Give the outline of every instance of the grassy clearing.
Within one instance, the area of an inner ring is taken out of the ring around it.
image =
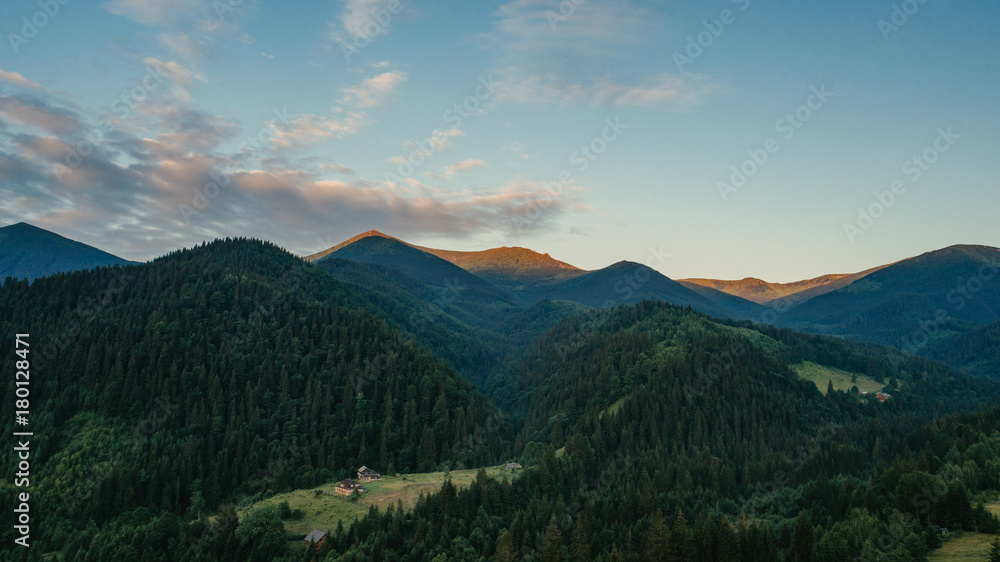
[[[849,391],[855,384],[861,392],[875,393],[880,391],[887,385],[877,382],[866,375],[851,372],[806,361],[791,366],[802,379],[813,382],[822,393],[826,394],[828,381],[832,381],[834,389],[840,391]],[[857,376],[857,383],[852,382],[852,376]]]
[[[928,553],[928,562],[961,561],[980,561],[987,560],[991,547],[991,543],[999,536],[980,533],[963,532],[944,542],[941,548]],[[986,503],[986,508],[996,515],[1000,516],[1000,502]]]
[[[605,414],[613,415],[620,411],[627,397],[623,397],[614,403],[609,406],[598,415],[603,418]]]
[[[314,529],[330,532],[335,530],[339,520],[347,527],[368,512],[371,506],[378,506],[381,511],[401,501],[404,509],[412,509],[421,494],[430,494],[438,492],[446,478],[443,472],[404,475],[400,477],[390,476],[365,484],[368,491],[355,503],[348,497],[335,493],[336,482],[328,483],[313,489],[305,489],[277,495],[259,502],[239,513],[241,517],[250,510],[270,505],[277,507],[282,501],[287,501],[292,510],[300,509],[305,513],[302,519],[284,521],[287,533],[294,535],[304,535]],[[473,482],[479,469],[450,471],[450,479],[457,488],[467,487]],[[489,477],[500,479],[505,475],[510,480],[518,473],[511,473],[500,466],[485,469]]]

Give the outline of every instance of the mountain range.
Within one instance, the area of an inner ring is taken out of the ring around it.
[[[945,351],[948,341],[959,342],[966,333],[981,348],[1000,353],[995,331],[976,331],[1000,321],[1000,248],[960,244],[852,274],[831,274],[793,283],[770,283],[753,277],[735,281],[695,278],[676,281],[645,265],[624,261],[591,272],[527,248],[505,247],[479,251],[453,251],[415,245],[372,229],[303,259],[355,286],[360,293],[411,332],[422,334],[426,344],[474,381],[483,381],[470,365],[494,364],[562,319],[587,308],[607,308],[649,300],[665,301],[717,317],[758,322],[897,347],[912,352],[952,358],[951,364],[962,368],[967,364]],[[12,276],[32,279],[54,273],[130,262],[108,253],[23,223],[0,229],[0,277]],[[513,321],[535,326],[535,331],[521,331]]]

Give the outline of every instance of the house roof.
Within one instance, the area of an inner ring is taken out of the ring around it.
[[[359,485],[359,483],[352,479],[346,479],[337,484],[339,485],[338,486],[347,488],[360,486]]]
[[[318,542],[324,538],[328,534],[318,530],[312,530],[305,538],[306,542]]]

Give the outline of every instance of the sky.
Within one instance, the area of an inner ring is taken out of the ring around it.
[[[262,0],[4,0],[0,10],[0,226],[25,221],[133,260],[146,260],[217,237],[248,236],[270,240],[300,255],[312,254],[372,228],[424,246],[470,251],[502,246],[525,246],[589,270],[626,260],[646,263],[670,277],[757,278],[782,282],[865,269],[958,243],[1000,246],[1000,134],[999,3],[969,0],[875,0],[868,2],[729,0],[700,1],[584,0],[441,1],[335,0],[273,2]]]

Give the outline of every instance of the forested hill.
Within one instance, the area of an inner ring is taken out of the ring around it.
[[[489,401],[440,360],[395,329],[333,277],[269,243],[244,239],[220,241],[168,255],[148,264],[73,273],[27,282],[8,281],[0,292],[2,333],[30,333],[31,353],[32,506],[45,516],[35,520],[32,552],[41,553],[70,546],[80,560],[139,560],[144,545],[158,553],[154,560],[181,560],[190,538],[178,530],[184,521],[196,521],[228,503],[263,493],[311,486],[346,476],[366,462],[386,472],[432,470],[447,462],[453,467],[493,465],[509,455],[510,429]],[[228,529],[226,536],[213,538],[212,548],[230,548],[234,560],[258,557],[256,541],[236,541],[237,529]],[[13,398],[0,406],[4,432],[13,431]],[[1,367],[8,397],[14,396],[14,362]],[[12,481],[0,481],[4,504],[13,505]],[[5,466],[14,466],[9,446],[0,456]],[[9,526],[1,532],[8,545],[13,540]]]
[[[386,559],[427,560],[433,558],[474,560],[478,554],[497,560],[799,560],[920,560],[935,543],[938,527],[1000,530],[999,522],[971,501],[974,493],[995,488],[1000,465],[989,455],[1000,439],[995,409],[978,422],[985,434],[944,429],[962,425],[934,419],[952,412],[997,402],[997,389],[936,363],[873,346],[773,329],[759,330],[745,324],[715,322],[688,309],[648,301],[566,320],[541,339],[526,357],[490,380],[490,391],[499,404],[514,413],[518,434],[515,452],[529,469],[509,485],[481,479],[467,493],[448,489],[417,506],[412,517],[389,512],[375,514],[336,536],[331,547],[346,560]],[[887,382],[894,397],[883,404],[871,395],[832,390],[824,396],[812,382],[801,381],[791,366],[808,360]],[[914,494],[924,488],[936,491],[919,513],[912,514]]]

